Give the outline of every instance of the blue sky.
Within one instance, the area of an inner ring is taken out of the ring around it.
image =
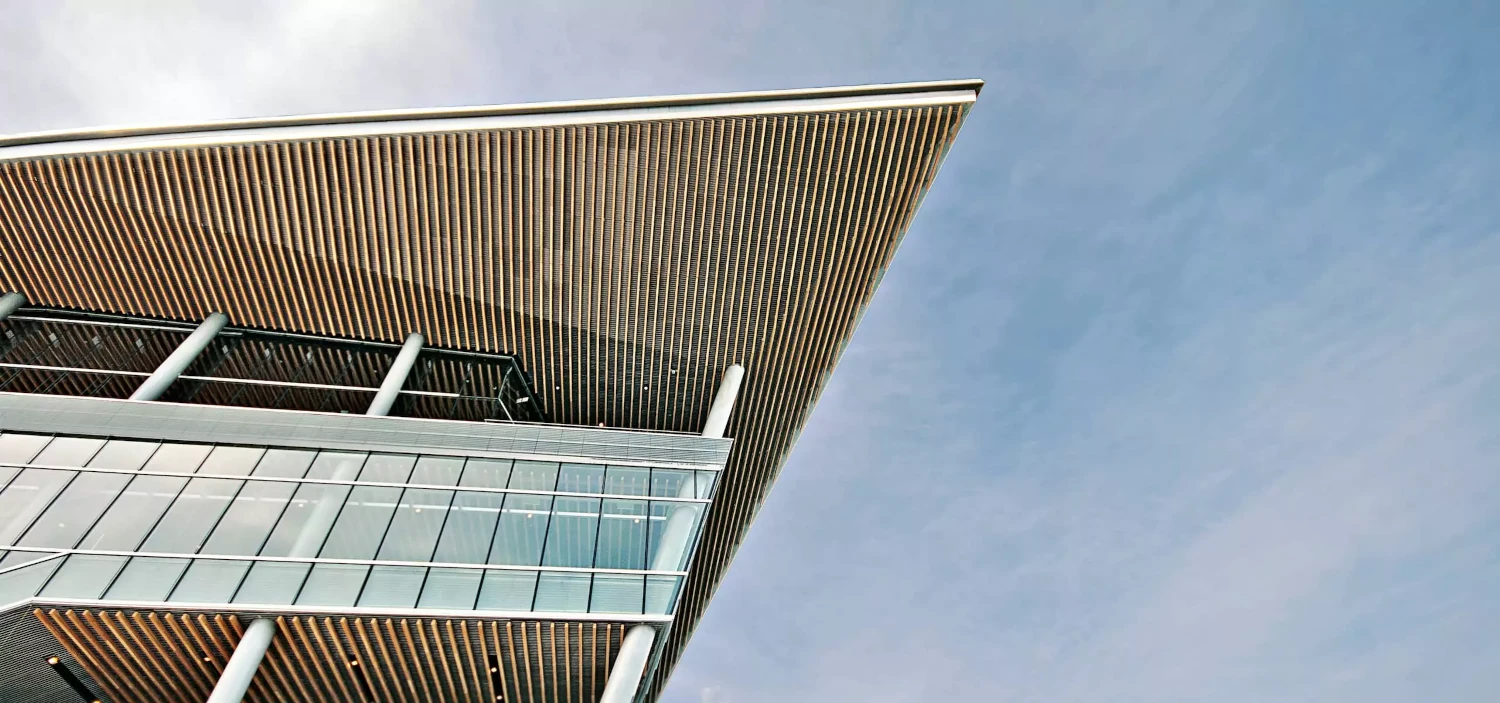
[[[186,2],[143,15],[76,4],[0,3],[0,131],[305,112],[977,77],[989,83],[812,420],[674,678],[667,701],[715,703],[812,700],[1198,701],[1482,701],[1500,689],[1500,322],[1500,152],[1500,10],[1480,3],[781,2],[512,5],[348,3],[208,11]]]

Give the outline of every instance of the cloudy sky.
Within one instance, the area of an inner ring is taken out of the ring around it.
[[[295,113],[976,77],[989,84],[845,358],[670,686],[670,703],[790,701],[1483,701],[1500,691],[1500,249],[1500,11],[1487,2],[1081,2],[791,1],[509,4],[345,2],[206,9],[195,3],[41,3],[0,0],[0,132]]]

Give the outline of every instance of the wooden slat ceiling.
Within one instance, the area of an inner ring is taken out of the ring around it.
[[[176,145],[67,144],[53,155],[0,141],[0,289],[21,291],[36,304],[191,320],[222,310],[238,325],[393,342],[419,330],[436,346],[517,354],[554,422],[694,432],[700,428],[721,370],[736,361],[748,367],[747,380],[728,432],[736,444],[663,656],[669,672],[769,488],[977,94],[977,82],[873,89],[864,103],[857,88],[820,101],[787,94],[756,101],[733,96],[619,111],[559,110],[559,123],[469,129],[473,121],[402,123],[381,135],[364,123],[350,136],[302,136],[263,127],[250,138],[208,131]],[[665,671],[653,678],[653,697],[665,682]]]
[[[521,703],[586,703],[598,700],[628,623],[310,616],[276,616],[277,634],[245,698],[248,703],[359,701],[378,703],[420,703],[486,701]],[[110,703],[187,703],[206,700],[249,622],[231,614],[47,608],[32,613],[91,678]]]

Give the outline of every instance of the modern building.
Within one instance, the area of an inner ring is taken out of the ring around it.
[[[0,504],[0,701],[512,701],[653,701],[659,696],[982,86],[977,80],[832,89],[247,120],[158,129],[118,129],[0,137]]]

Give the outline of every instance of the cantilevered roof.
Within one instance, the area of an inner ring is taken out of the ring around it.
[[[59,132],[0,138],[0,290],[19,290],[34,304],[194,320],[219,310],[239,325],[394,342],[419,331],[435,346],[517,354],[552,419],[565,423],[697,432],[706,416],[715,384],[725,366],[742,362],[749,373],[728,434],[737,440],[663,657],[671,668],[778,471],[982,85],[962,81],[831,89],[244,120],[180,127]],[[653,696],[665,682],[665,670],[653,680]]]

